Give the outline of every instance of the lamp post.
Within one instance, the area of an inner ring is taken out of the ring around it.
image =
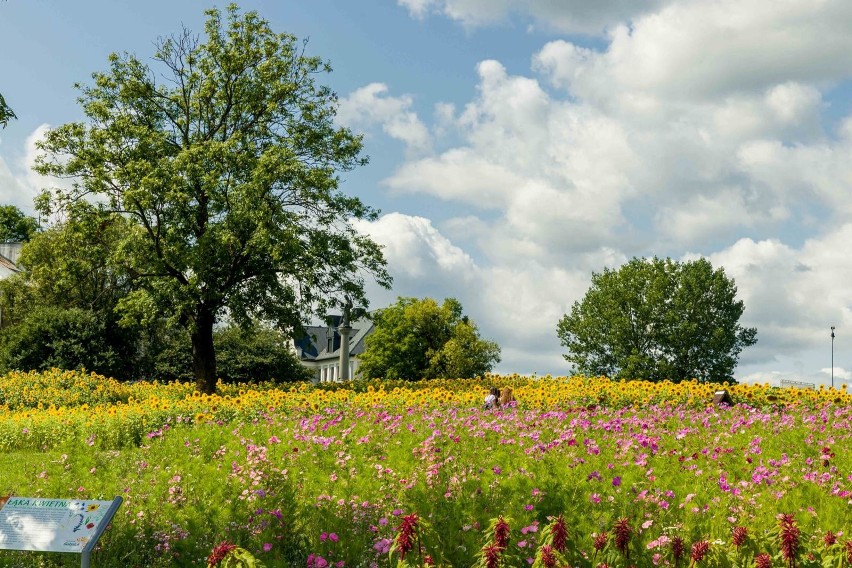
[[[834,329],[835,331],[835,326],[831,326],[831,385],[834,389],[834,381],[833,374],[834,376],[833,355],[833,347],[835,336]]]

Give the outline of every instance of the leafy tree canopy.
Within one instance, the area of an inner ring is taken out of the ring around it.
[[[684,263],[656,258],[635,258],[616,270],[608,269],[592,275],[592,285],[582,300],[574,303],[570,312],[558,322],[557,333],[568,354],[564,355],[580,373],[657,381],[666,379],[676,381],[692,379],[709,382],[733,381],[733,372],[742,349],[756,343],[756,328],[743,328],[738,322],[744,310],[744,302],[736,300],[735,282],[726,276],[722,268],[714,270],[709,260],[701,259]]]
[[[281,332],[261,325],[251,326],[247,328],[231,325],[214,330],[214,342],[216,346],[219,378],[227,383],[239,383],[269,381],[279,382],[308,381],[313,379],[314,372],[303,365],[288,346],[290,341]],[[165,333],[164,342],[155,358],[151,378],[162,381],[184,381],[192,379],[189,339],[185,332]]]
[[[27,241],[35,234],[38,229],[38,223],[36,219],[26,215],[17,207],[13,205],[0,205],[0,241],[5,242],[23,242]]]
[[[7,104],[1,93],[0,96],[0,127],[5,128],[8,123],[11,119],[17,118],[13,111]]]
[[[200,391],[213,392],[217,376],[213,327],[225,313],[238,322],[269,321],[281,329],[295,329],[312,314],[321,315],[345,296],[365,308],[364,279],[370,276],[386,287],[391,283],[379,245],[354,230],[352,219],[375,219],[376,211],[338,190],[339,173],[363,164],[360,138],[334,124],[336,95],[317,83],[317,75],[331,70],[321,59],[304,55],[304,46],[291,35],[275,33],[254,11],[243,15],[231,4],[225,23],[219,10],[208,10],[204,42],[188,32],[160,41],[151,68],[131,54],[110,55],[110,70],[93,74],[93,85],[78,86],[87,122],[66,124],[50,131],[39,145],[44,154],[36,166],[39,173],[73,179],[73,188],[40,200],[44,213],[62,211],[90,195],[103,202],[102,213],[125,219],[128,225],[114,246],[133,282],[133,290],[119,302],[126,319],[157,317],[164,313],[190,333],[194,372]]]
[[[3,331],[0,343],[0,370],[47,370],[51,368],[76,369],[84,368],[109,376],[122,377],[127,372],[129,359],[128,344],[114,326],[94,312],[77,308],[65,309],[53,306],[38,306],[19,323]]]
[[[489,372],[500,359],[500,347],[494,342],[480,338],[476,325],[464,315],[462,306],[456,299],[448,298],[440,306],[434,299],[399,298],[395,304],[376,312],[374,316],[375,331],[366,338],[366,351],[359,356],[359,371],[364,378],[406,379],[413,380],[424,378],[472,378]]]
[[[25,269],[24,276],[32,294],[39,305],[53,305],[65,308],[79,308],[104,313],[113,311],[120,300],[131,291],[132,275],[130,268],[124,260],[121,250],[117,245],[134,226],[128,219],[105,212],[82,200],[68,207],[65,218],[39,233],[23,246],[18,263]]]

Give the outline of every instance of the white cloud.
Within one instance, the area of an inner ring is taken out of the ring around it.
[[[846,381],[852,380],[852,371],[851,371],[836,367],[833,368],[833,373],[835,380]],[[832,373],[832,367],[828,367],[820,370],[820,372],[830,377]]]
[[[623,23],[612,30],[605,52],[591,52],[574,47],[562,40],[546,46],[536,58],[540,69],[547,71],[554,82],[570,89],[574,95],[589,100],[608,101],[641,96],[665,100],[668,105],[683,100],[707,100],[739,93],[759,93],[770,87],[791,81],[811,83],[849,78],[852,61],[852,37],[846,32],[852,20],[852,5],[842,0],[789,0],[782,2],[767,0],[740,2],[736,0],[718,0],[710,3],[694,0],[670,4],[658,12],[641,16],[629,24]]]
[[[402,141],[409,152],[419,154],[428,151],[431,147],[431,138],[429,132],[415,112],[410,110],[414,102],[410,96],[393,97],[388,95],[388,86],[381,83],[373,83],[358,89],[339,101],[337,120],[343,125],[353,128],[369,128],[375,125],[381,125],[384,132],[392,138]]]
[[[0,203],[15,205],[28,214],[34,214],[34,199],[45,189],[56,187],[70,188],[70,181],[42,176],[32,170],[39,152],[35,144],[43,138],[50,126],[46,124],[42,124],[33,131],[26,139],[20,158],[9,161],[0,156]]]
[[[23,181],[22,177],[15,174],[4,159],[0,155],[0,201],[4,204],[9,204],[14,205],[25,211],[31,211],[33,206],[33,199],[35,195],[31,188]]]
[[[506,196],[523,183],[523,178],[517,175],[503,165],[480,155],[468,148],[456,148],[436,157],[430,157],[406,163],[385,182],[387,186],[399,192],[421,192],[430,194],[446,200],[457,200],[485,209],[506,207]]]
[[[497,340],[504,351],[504,359],[510,365],[502,371],[519,371],[514,365],[529,365],[523,370],[530,372],[557,367],[567,369],[555,331],[557,322],[569,308],[571,303],[588,287],[589,273],[585,265],[571,270],[529,262],[513,267],[499,266],[481,267],[468,255],[436,229],[428,219],[391,212],[374,222],[357,222],[356,228],[383,246],[389,270],[394,278],[394,293],[371,290],[374,305],[378,308],[393,302],[397,295],[434,298],[439,301],[451,296],[460,300],[466,311],[479,326],[483,337]],[[456,231],[465,220],[459,220]]]
[[[477,310],[506,341],[517,342],[516,357],[545,345],[554,354],[555,324],[567,304],[582,297],[592,271],[615,266],[633,256],[658,255],[689,258],[701,253],[735,277],[746,310],[743,323],[758,327],[759,343],[742,354],[743,366],[782,363],[797,367],[792,376],[819,378],[825,364],[799,354],[822,345],[827,325],[852,325],[852,292],[842,284],[852,279],[852,261],[845,250],[852,241],[852,116],[826,132],[824,124],[833,86],[852,77],[852,4],[839,0],[736,1],[732,0],[626,3],[584,3],[590,12],[581,15],[580,2],[441,0],[398,0],[419,18],[440,13],[469,27],[493,24],[520,13],[537,20],[548,11],[557,29],[606,29],[604,48],[591,49],[563,38],[546,44],[532,58],[532,75],[510,74],[500,62],[486,59],[477,66],[479,82],[476,97],[465,105],[436,104],[436,131],[455,130],[462,142],[438,152],[405,161],[385,182],[396,194],[419,193],[472,207],[476,215],[450,220],[443,227],[478,260]],[[517,333],[532,326],[541,331]]]
[[[433,296],[467,283],[476,277],[478,268],[472,258],[440,233],[429,219],[390,212],[373,222],[359,221],[354,224],[358,231],[369,236],[381,245],[396,289],[409,290],[404,295]]]
[[[412,16],[421,19],[430,14],[439,14],[456,21],[468,28],[473,28],[503,22],[509,15],[518,14],[530,17],[543,27],[564,32],[598,34],[616,22],[631,19],[636,15],[665,4],[667,0],[597,0],[593,2],[586,0],[397,0],[398,4],[407,8]]]
[[[742,238],[729,248],[708,256],[714,266],[724,267],[727,274],[735,279],[739,297],[746,307],[742,323],[758,327],[758,344],[744,352],[744,361],[758,363],[776,360],[779,356],[803,351],[824,344],[829,326],[834,325],[840,328],[852,327],[852,289],[842,284],[852,279],[852,260],[847,253],[848,243],[852,242],[852,221],[834,230],[808,240],[798,249],[775,240],[754,241]]]

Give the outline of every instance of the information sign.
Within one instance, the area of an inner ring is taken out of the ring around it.
[[[0,511],[0,549],[14,550],[77,553],[83,555],[83,566],[88,565],[88,555],[123,501],[120,496],[111,501],[97,500],[51,499],[10,496]]]

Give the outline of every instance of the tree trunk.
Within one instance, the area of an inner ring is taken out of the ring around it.
[[[210,394],[215,394],[217,378],[215,351],[213,341],[213,327],[215,319],[212,311],[206,308],[200,308],[196,316],[195,327],[191,334],[193,365],[197,388],[201,393]]]

